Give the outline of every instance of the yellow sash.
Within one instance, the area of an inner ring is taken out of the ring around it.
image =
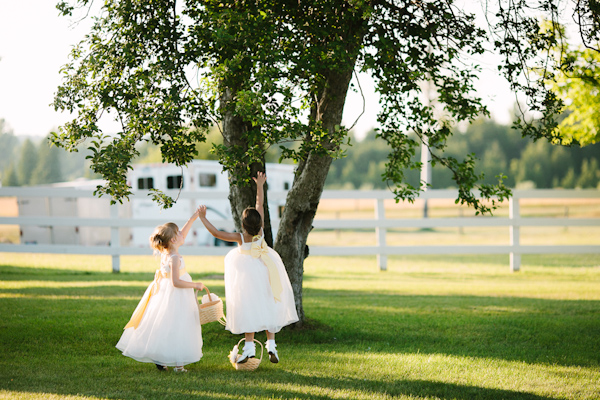
[[[277,267],[269,254],[269,249],[267,243],[261,238],[258,240],[253,240],[250,251],[239,250],[245,254],[250,254],[254,258],[260,258],[266,266],[269,274],[270,285],[272,290],[275,301],[277,302],[281,301],[282,286],[280,276]]]
[[[138,327],[141,321],[150,300],[152,296],[156,294],[159,290],[160,286],[160,280],[163,278],[170,278],[172,273],[163,273],[160,269],[155,272],[154,282],[153,280],[150,290],[147,290],[144,295],[133,314],[129,322],[124,328],[125,329],[133,327],[134,329]],[[185,269],[180,269],[180,276],[186,273]]]

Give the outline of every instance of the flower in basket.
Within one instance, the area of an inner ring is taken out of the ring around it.
[[[229,355],[229,359],[232,364],[234,364],[236,363],[239,351],[239,348],[237,344],[233,347],[233,348]]]
[[[221,299],[216,294],[212,293],[211,292],[210,297],[210,299],[208,294],[206,294],[202,297],[201,302],[203,304],[207,303],[211,301],[218,301]]]

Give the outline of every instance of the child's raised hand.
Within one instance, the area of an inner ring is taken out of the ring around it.
[[[258,185],[264,185],[264,182],[265,184],[267,178],[265,173],[259,171],[258,173],[257,171],[257,176],[255,179],[254,177],[252,178],[256,183]]]
[[[205,205],[200,205],[196,211],[199,217],[204,217],[206,216],[207,208]]]

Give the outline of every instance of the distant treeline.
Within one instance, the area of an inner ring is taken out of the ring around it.
[[[556,146],[541,140],[536,142],[522,138],[519,132],[490,120],[481,119],[470,125],[464,133],[456,133],[447,144],[446,153],[460,160],[472,152],[478,158],[477,171],[485,175],[484,182],[494,183],[498,174],[506,175],[505,183],[510,187],[523,188],[598,188],[600,181],[600,144],[592,145],[583,148]],[[0,119],[0,175],[3,186],[24,186],[68,181],[79,178],[97,178],[89,168],[89,163],[85,158],[88,152],[84,144],[79,153],[69,153],[64,150],[49,145],[47,139],[37,140],[19,138],[10,132],[6,132],[4,121]],[[389,149],[384,141],[375,137],[375,132],[370,132],[362,141],[354,140],[351,146],[345,148],[346,156],[333,162],[327,181],[326,189],[383,189],[388,187],[381,179]],[[432,187],[440,189],[455,187],[450,171],[436,165],[432,171]],[[138,149],[140,153],[137,163],[161,162],[160,149],[148,144],[141,144]],[[207,143],[198,144],[199,159],[215,159],[208,143],[222,139],[217,129],[210,131]],[[407,171],[408,183],[417,186],[419,179],[419,170]],[[267,161],[276,163],[278,156],[277,152],[269,151]],[[415,160],[420,160],[420,148],[415,155]]]
[[[470,125],[464,133],[456,133],[447,144],[446,153],[460,160],[464,159],[465,155],[473,153],[478,159],[476,171],[485,175],[484,183],[497,182],[496,176],[502,174],[508,177],[504,181],[507,186],[515,188],[598,188],[600,181],[600,143],[581,148],[576,146],[568,147],[554,145],[542,140],[534,142],[530,139],[524,139],[519,132],[506,125],[502,125],[490,120],[481,119]],[[382,189],[388,187],[381,178],[389,149],[384,141],[375,137],[375,132],[371,132],[362,140],[346,148],[346,157],[334,161],[327,179],[327,189]],[[436,165],[432,170],[432,187],[438,189],[452,188],[456,186],[452,179],[451,171]],[[408,183],[417,185],[420,178],[420,171],[410,170],[406,172]],[[420,160],[420,148],[415,155],[415,160]]]
[[[97,179],[101,176],[93,173],[90,168],[90,162],[85,158],[92,153],[88,149],[88,145],[84,141],[78,148],[78,152],[71,153],[50,144],[48,138],[32,137],[17,137],[8,128],[5,120],[0,119],[0,177],[2,186],[27,186],[71,181],[80,178]],[[139,155],[134,162],[139,164],[150,163],[160,163],[162,160],[159,148],[146,142],[138,144]],[[218,129],[212,129],[208,134],[207,143],[197,143],[198,159],[217,159],[210,151],[210,145],[213,141],[222,142],[222,137]]]
[[[31,138],[20,138],[15,136],[10,132],[4,132],[0,131],[0,175],[2,186],[26,186],[46,184],[68,181],[83,177],[94,178],[85,159],[86,153],[69,153],[54,146],[50,146],[47,139]]]

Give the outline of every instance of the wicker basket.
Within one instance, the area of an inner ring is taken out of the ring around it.
[[[248,359],[245,363],[239,364],[237,362],[233,362],[230,357],[229,360],[233,367],[237,370],[253,371],[253,370],[257,369],[260,364],[262,360],[264,347],[261,342],[255,339],[254,338],[254,342],[258,343],[261,347],[261,351],[260,358],[252,358]],[[246,339],[242,338],[238,343],[236,347],[237,347]],[[237,361],[241,355],[238,353],[235,359]]]
[[[227,324],[226,323],[225,318],[223,310],[223,303],[221,299],[218,299],[213,301],[209,290],[205,285],[205,289],[208,295],[210,301],[206,303],[202,303],[198,302],[199,316],[201,325],[208,323],[217,321],[223,325]]]

